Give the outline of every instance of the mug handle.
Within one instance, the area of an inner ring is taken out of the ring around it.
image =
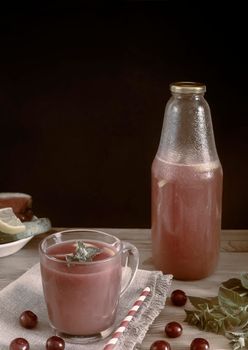
[[[124,277],[124,284],[121,289],[120,296],[121,297],[129,287],[133,281],[138,268],[139,260],[139,254],[138,250],[135,246],[130,243],[126,241],[122,241],[122,265],[123,267],[122,274]],[[126,282],[125,279],[125,272],[129,274],[128,275]],[[123,280],[122,283],[123,285]]]

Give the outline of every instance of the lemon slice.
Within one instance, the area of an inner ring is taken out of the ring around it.
[[[18,219],[14,213],[12,208],[2,208],[4,209],[0,209],[0,231],[4,233],[13,234],[21,233],[21,232],[25,231],[25,225]]]

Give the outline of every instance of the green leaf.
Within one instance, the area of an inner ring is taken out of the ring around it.
[[[241,283],[244,288],[248,290],[248,273],[241,273]]]
[[[242,349],[247,348],[248,342],[247,333],[237,332],[228,332],[226,335],[227,338],[231,340],[230,343],[231,344],[233,349],[235,350],[238,349]]]
[[[228,331],[230,331],[237,328],[240,324],[240,320],[239,317],[232,316],[231,314],[227,316],[226,315],[224,322],[225,329]]]
[[[235,289],[239,286],[241,286],[241,282],[240,279],[234,278],[232,278],[226,281],[222,282],[222,285],[228,289]]]
[[[185,310],[186,314],[186,317],[184,321],[190,324],[190,325],[199,327],[201,323],[202,313],[201,311],[195,310]]]
[[[76,251],[72,254],[67,254],[66,256],[66,260],[68,264],[68,266],[73,262],[81,262],[79,261],[85,262],[92,261],[93,257],[101,253],[102,250],[99,248],[90,246],[86,246],[82,241],[78,241],[77,244]]]
[[[210,309],[214,307],[216,305],[218,305],[218,297],[208,298],[203,298],[191,296],[188,297],[191,303],[194,307],[198,309],[202,309],[202,305],[207,304]]]
[[[208,310],[204,311],[203,318],[203,329],[207,331],[210,331],[217,334],[225,334],[225,332],[224,321],[226,316],[219,310],[215,309],[213,313],[211,310]]]
[[[222,323],[220,323],[216,320],[213,317],[211,320],[211,318],[207,320],[206,319],[205,324],[203,329],[206,331],[211,332],[218,334],[220,333],[220,328],[221,330]]]
[[[240,279],[232,278],[222,283],[222,284],[225,288],[230,289],[240,294],[241,295],[247,295],[248,297],[248,291],[242,284]]]
[[[236,309],[232,307],[229,307],[225,305],[226,306],[221,306],[221,309],[223,313],[227,316],[231,315],[236,317],[237,315],[239,318],[240,313],[245,310],[242,308],[236,308]]]
[[[221,306],[225,308],[225,307],[235,309],[239,309],[240,311],[247,306],[248,299],[247,298],[242,296],[238,293],[235,291],[231,289],[229,289],[223,286],[220,286],[218,296],[219,303]]]
[[[205,304],[198,304],[198,309],[203,311],[207,311],[212,310],[209,306],[209,304],[207,303],[203,303]]]
[[[243,348],[243,347],[240,341],[231,341],[230,343],[232,346],[233,350],[238,350]]]
[[[245,339],[245,347],[248,348],[248,336],[246,336]]]
[[[206,331],[224,335],[231,340],[230,344],[234,350],[248,348],[248,273],[241,273],[241,279],[233,278],[223,282],[220,286],[218,296],[213,298],[199,298],[190,296],[189,299],[191,303],[195,308],[195,310],[185,310],[187,315],[185,321],[201,329]]]
[[[240,312],[238,316],[239,320],[240,320],[239,327],[240,328],[244,330],[244,329],[248,328],[248,312],[244,310]]]

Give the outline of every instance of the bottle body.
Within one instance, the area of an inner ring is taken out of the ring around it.
[[[194,280],[206,277],[214,271],[218,262],[220,243],[222,191],[222,168],[215,148],[211,120],[210,111],[206,102],[202,96],[188,94],[181,99],[181,94],[177,94],[167,104],[162,134],[159,148],[152,165],[152,238],[153,260],[155,267],[165,273],[172,273],[176,279],[187,280]]]

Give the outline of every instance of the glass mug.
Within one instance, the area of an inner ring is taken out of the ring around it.
[[[44,296],[47,308],[50,325],[55,331],[56,335],[60,336],[69,342],[83,344],[105,338],[112,332],[117,310],[119,299],[130,285],[133,280],[138,267],[139,255],[137,248],[130,243],[121,241],[116,237],[101,231],[86,229],[76,229],[57,232],[47,237],[41,242],[39,248],[41,273]],[[66,261],[65,255],[74,251],[77,243],[83,241],[86,245],[101,248],[101,252],[94,261]],[[128,279],[124,282],[123,268],[129,267]]]

